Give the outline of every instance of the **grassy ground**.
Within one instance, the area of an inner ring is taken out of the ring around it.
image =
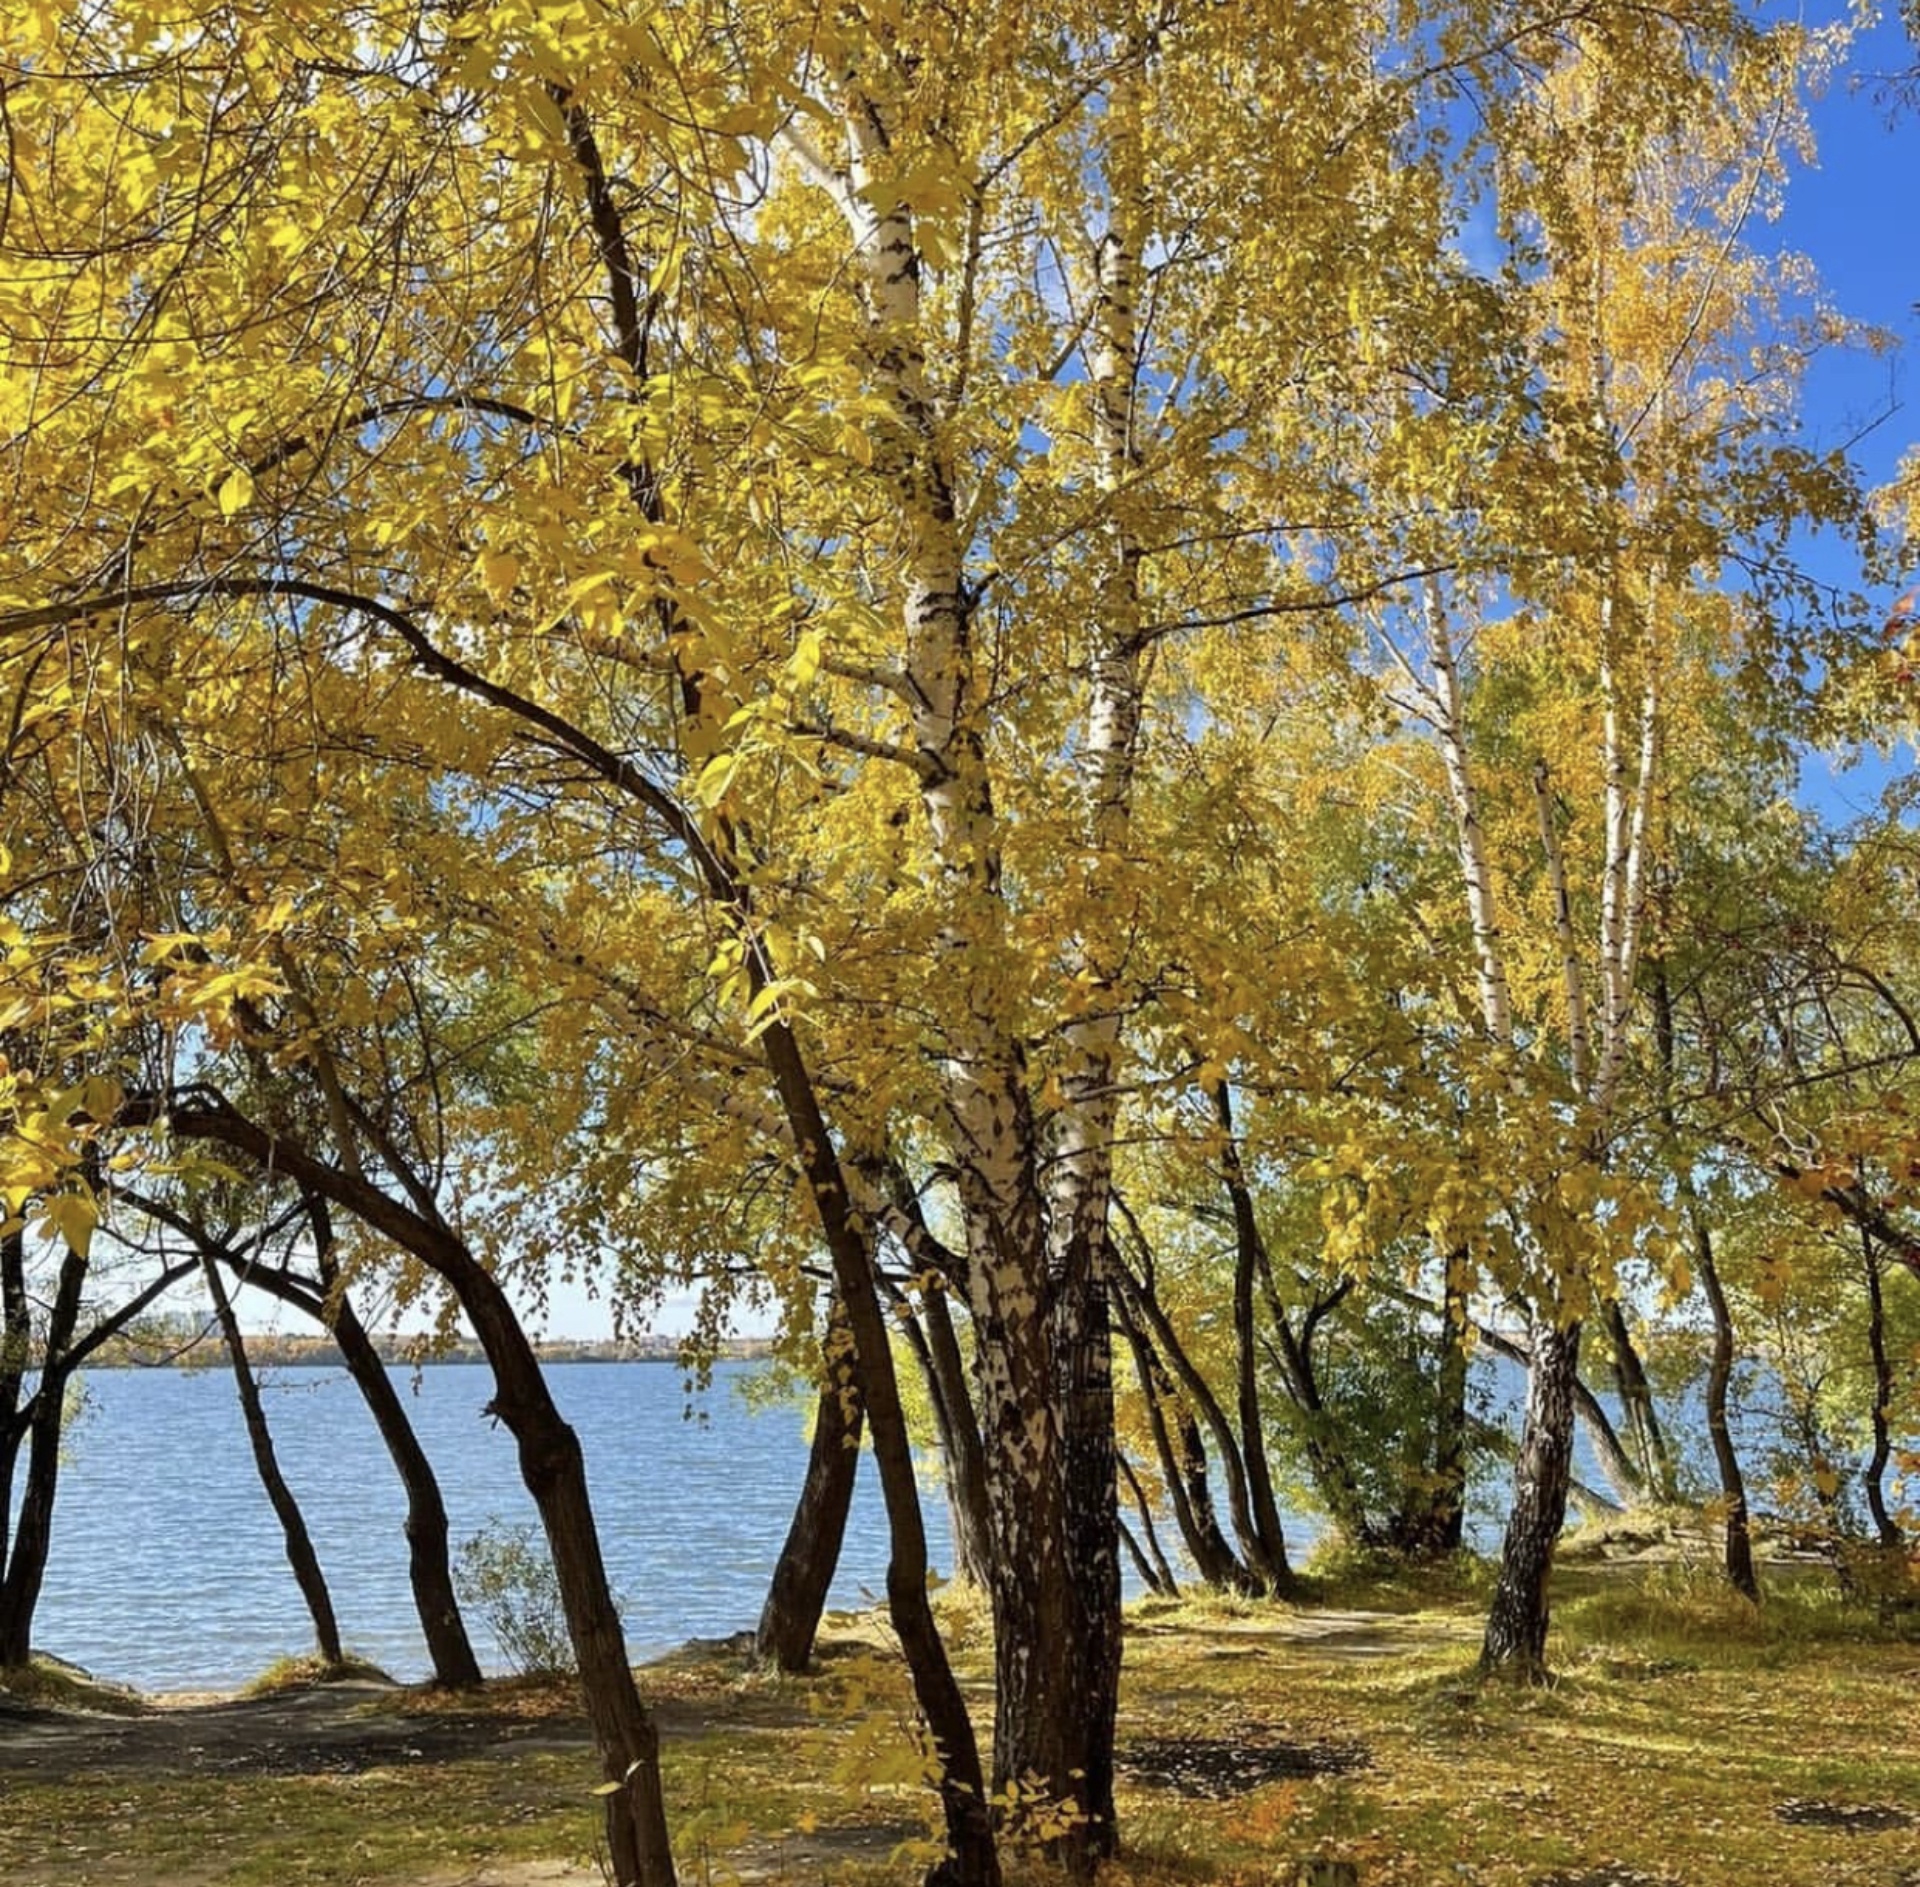
[[[1288,1887],[1311,1856],[1352,1863],[1362,1883],[1727,1887],[1920,1886],[1920,1646],[1868,1612],[1850,1614],[1805,1588],[1781,1587],[1757,1617],[1705,1575],[1672,1568],[1577,1570],[1562,1578],[1552,1654],[1560,1679],[1539,1692],[1476,1686],[1477,1582],[1342,1582],[1310,1608],[1146,1603],[1131,1614],[1122,1726],[1120,1805],[1128,1849],[1111,1887]],[[38,1773],[0,1767],[0,1878],[13,1887],[265,1887],[269,1884],[592,1880],[593,1772],[565,1694],[521,1685],[456,1702],[418,1693],[337,1697],[326,1703],[401,1736],[355,1766],[280,1774],[113,1762]],[[688,1655],[643,1674],[662,1711],[683,1878],[700,1886],[747,1878],[849,1887],[916,1879],[924,1865],[925,1803],[904,1683],[870,1622],[843,1621],[818,1674],[803,1681],[742,1675],[737,1659]],[[955,1619],[970,1690],[985,1709],[981,1619]],[[1016,1860],[1015,1883],[1040,1882],[1043,1870]]]

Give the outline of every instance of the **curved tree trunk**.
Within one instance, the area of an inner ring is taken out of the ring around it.
[[[1466,1255],[1448,1254],[1442,1293],[1430,1492],[1424,1501],[1415,1550],[1438,1557],[1458,1552],[1464,1543],[1468,1451],[1467,1394],[1468,1388]]]
[[[1150,1592],[1163,1596],[1178,1597],[1179,1585],[1160,1543],[1151,1508],[1137,1474],[1125,1455],[1118,1456],[1119,1471],[1132,1497],[1139,1520],[1144,1547],[1135,1538],[1123,1519],[1120,1524],[1122,1541],[1129,1551],[1144,1583]]]
[[[221,1255],[236,1275],[328,1329],[337,1343],[350,1378],[359,1391],[399,1477],[408,1502],[403,1530],[408,1546],[410,1587],[437,1686],[449,1689],[477,1688],[484,1680],[458,1601],[451,1573],[448,1518],[437,1478],[381,1357],[343,1290],[332,1251],[331,1217],[323,1201],[308,1201],[317,1251],[318,1288],[280,1268],[246,1264],[229,1250]],[[177,1227],[199,1243],[205,1234],[183,1218]]]
[[[1677,1480],[1671,1454],[1659,1419],[1653,1392],[1618,1298],[1608,1298],[1603,1308],[1616,1390],[1620,1400],[1623,1426],[1632,1447],[1635,1468],[1643,1491],[1655,1500],[1669,1504],[1677,1499]]]
[[[477,1688],[484,1679],[460,1610],[451,1572],[448,1518],[438,1481],[377,1350],[344,1294],[332,1298],[331,1328],[351,1376],[366,1403],[405,1490],[408,1505],[403,1528],[409,1551],[409,1581],[437,1685],[451,1689]]]
[[[1642,1498],[1644,1490],[1636,1468],[1608,1417],[1605,1407],[1576,1373],[1572,1387],[1573,1403],[1579,1423],[1584,1426],[1598,1462],[1619,1507],[1631,1507]],[[1475,1321],[1476,1335],[1490,1350],[1532,1372],[1533,1352],[1530,1344],[1519,1342],[1486,1324]]]
[[[227,1350],[257,1473],[282,1530],[287,1559],[312,1621],[318,1653],[326,1666],[342,1664],[343,1652],[330,1593],[301,1510],[280,1469],[256,1381],[245,1348],[243,1336],[215,1259],[203,1252],[202,1271]]]
[[[43,1371],[29,1410],[27,1468],[4,1577],[0,1582],[0,1670],[23,1670],[31,1660],[32,1626],[50,1551],[53,1510],[57,1493],[67,1377],[62,1370]]]
[[[991,1535],[986,1466],[980,1427],[968,1380],[968,1372],[945,1289],[937,1286],[922,1293],[921,1322],[925,1338],[929,1385],[935,1408],[946,1471],[945,1478],[954,1557],[954,1577],[985,1590],[990,1580]]]
[[[850,1324],[836,1290],[830,1302],[827,1329],[822,1345],[822,1370],[805,1479],[755,1632],[755,1657],[780,1672],[797,1673],[807,1669],[839,1557],[857,1478],[864,1413]]]
[[[1871,1421],[1873,1448],[1863,1473],[1863,1491],[1880,1545],[1891,1549],[1903,1546],[1905,1534],[1887,1506],[1883,1478],[1891,1453],[1889,1414],[1895,1391],[1894,1370],[1887,1350],[1881,1259],[1870,1234],[1862,1230],[1861,1238],[1868,1294],[1869,1315],[1867,1332],[1874,1387]]]
[[[1515,1495],[1505,1534],[1501,1565],[1480,1655],[1482,1670],[1537,1683],[1546,1675],[1545,1646],[1549,1620],[1548,1590],[1555,1549],[1565,1519],[1574,1432],[1574,1396],[1581,1331],[1578,1322],[1563,1328],[1541,1321],[1534,1329],[1527,1404],[1515,1474]]]
[[[1724,1564],[1730,1582],[1749,1599],[1758,1600],[1760,1593],[1752,1549],[1748,1505],[1743,1473],[1733,1444],[1728,1417],[1728,1396],[1735,1346],[1731,1314],[1718,1271],[1711,1230],[1697,1201],[1689,1202],[1697,1267],[1713,1321],[1713,1343],[1705,1392],[1707,1425],[1726,1510]]]
[[[578,1438],[556,1409],[531,1344],[504,1290],[451,1228],[434,1213],[423,1186],[409,1189],[418,1207],[404,1205],[360,1175],[316,1157],[305,1146],[267,1130],[219,1098],[161,1108],[179,1136],[223,1143],[354,1216],[413,1255],[449,1284],[493,1369],[495,1394],[489,1406],[515,1438],[522,1478],[537,1507],[552,1557],[588,1719],[604,1776],[614,1786],[605,1796],[608,1857],[616,1887],[674,1887],[675,1876],[658,1763],[658,1732],[634,1682],[596,1531]],[[128,1119],[138,1125],[139,1110],[129,1108]]]
[[[1265,1560],[1252,1514],[1251,1497],[1238,1439],[1217,1397],[1186,1353],[1154,1293],[1150,1275],[1135,1276],[1123,1263],[1115,1264],[1122,1305],[1137,1318],[1144,1334],[1149,1334],[1213,1440],[1225,1480],[1229,1518],[1246,1565],[1269,1591],[1283,1590],[1292,1574],[1284,1561],[1276,1566]]]
[[[1257,1374],[1258,1355],[1255,1322],[1255,1276],[1264,1276],[1269,1288],[1269,1305],[1279,1323],[1283,1346],[1291,1355],[1296,1347],[1271,1286],[1271,1266],[1241,1161],[1227,1085],[1223,1080],[1213,1085],[1211,1097],[1222,1132],[1223,1172],[1235,1223],[1235,1257],[1233,1295],[1237,1410],[1253,1532],[1260,1569],[1277,1589],[1291,1574],[1267,1453]],[[1316,1459],[1321,1437],[1315,1435],[1308,1450]]]
[[[941,1247],[941,1277],[925,1281],[917,1303],[899,1283],[881,1274],[897,1332],[903,1337],[921,1373],[935,1427],[954,1558],[954,1578],[988,1592],[990,1586],[992,1539],[986,1468],[980,1430],[947,1297],[948,1284],[964,1272],[964,1261]],[[921,1226],[910,1250],[930,1242]]]
[[[1121,1327],[1132,1352],[1171,1507],[1189,1558],[1205,1584],[1251,1596],[1260,1592],[1260,1581],[1237,1557],[1220,1527],[1211,1496],[1205,1453],[1197,1422],[1181,1400],[1147,1334],[1132,1315],[1124,1292],[1116,1301]]]
[[[928,1878],[942,1887],[999,1887],[1000,1873],[982,1767],[970,1717],[938,1632],[929,1601],[927,1549],[911,1446],[900,1400],[887,1321],[881,1310],[870,1244],[854,1220],[847,1185],[801,1051],[788,1024],[776,1020],[762,1035],[762,1044],[834,1266],[835,1282],[849,1321],[889,1523],[891,1549],[887,1580],[889,1610],[939,1762],[939,1788],[950,1855]],[[764,971],[750,958],[756,977]]]

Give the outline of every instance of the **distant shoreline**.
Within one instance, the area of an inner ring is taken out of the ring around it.
[[[696,1351],[680,1338],[650,1335],[625,1340],[539,1340],[533,1346],[541,1363],[690,1363],[703,1359],[717,1361],[759,1361],[772,1356],[774,1344],[763,1338],[727,1338],[709,1351]],[[106,1344],[87,1360],[87,1369],[206,1369],[227,1366],[220,1346],[197,1342],[156,1354],[150,1346],[123,1342]],[[382,1361],[389,1366],[484,1365],[487,1359],[478,1342],[467,1338],[441,1340],[423,1336],[387,1336],[373,1339]],[[345,1358],[330,1337],[255,1335],[246,1338],[249,1362],[256,1368],[316,1367],[345,1368]]]

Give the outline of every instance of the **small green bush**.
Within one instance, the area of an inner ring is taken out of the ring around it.
[[[494,1517],[482,1530],[459,1544],[454,1578],[461,1601],[483,1617],[513,1670],[525,1676],[564,1674],[575,1670],[575,1660],[565,1620],[557,1575],[544,1541],[530,1525],[510,1526]]]

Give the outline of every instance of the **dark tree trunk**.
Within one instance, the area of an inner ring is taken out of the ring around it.
[[[822,1370],[805,1479],[756,1629],[755,1658],[781,1672],[798,1673],[807,1669],[840,1553],[857,1477],[864,1414],[850,1322],[836,1290],[832,1296],[821,1356]]]
[[[1635,1467],[1642,1489],[1655,1500],[1669,1504],[1677,1499],[1677,1483],[1672,1459],[1658,1415],[1654,1396],[1619,1299],[1608,1298],[1603,1309],[1616,1389],[1620,1399],[1623,1425],[1632,1447]]]
[[[1114,1752],[1123,1650],[1117,1464],[1109,1297],[1100,1250],[1083,1250],[1077,1234],[1066,1257],[1066,1279],[1054,1305],[1054,1337],[1064,1429],[1062,1470],[1065,1476],[1070,1576],[1068,1595],[1074,1607],[1069,1640],[1074,1666],[1069,1692],[1057,1702],[1074,1716],[1080,1742],[1073,1768],[1053,1774],[1078,1801],[1082,1817],[1051,1850],[1072,1875],[1084,1879],[1117,1849]]]
[[[636,1688],[592,1510],[579,1440],[553,1404],[531,1348],[496,1372],[497,1394],[489,1406],[515,1437],[522,1478],[539,1511],[561,1592],[562,1604],[594,1735],[609,1782],[622,1785],[607,1797],[610,1858],[615,1882],[643,1887],[673,1887],[675,1876],[660,1780],[658,1731]]]
[[[1176,1596],[1177,1589],[1166,1584],[1161,1572],[1147,1557],[1125,1518],[1118,1519],[1118,1534],[1121,1544],[1146,1590],[1153,1596]]]
[[[1223,1174],[1236,1227],[1233,1308],[1238,1418],[1258,1564],[1276,1589],[1289,1580],[1290,1568],[1265,1443],[1263,1414],[1258,1384],[1255,1315],[1255,1277],[1262,1272],[1271,1280],[1271,1266],[1239,1154],[1228,1087],[1224,1081],[1214,1084],[1212,1098],[1223,1136]],[[1285,1329],[1285,1339],[1290,1345],[1293,1332]]]
[[[33,1620],[50,1551],[67,1379],[64,1372],[43,1370],[35,1395],[30,1401],[27,1467],[5,1577],[0,1583],[0,1670],[20,1670],[30,1662]]]
[[[954,1558],[954,1577],[983,1591],[988,1590],[992,1545],[984,1452],[965,1367],[944,1284],[930,1279],[917,1303],[891,1278],[883,1278],[897,1333],[903,1337],[921,1373],[935,1427]]]
[[[1186,1551],[1201,1579],[1210,1586],[1250,1595],[1260,1591],[1260,1582],[1239,1560],[1220,1528],[1211,1495],[1205,1450],[1197,1422],[1180,1398],[1150,1340],[1131,1312],[1125,1290],[1116,1298],[1116,1308],[1135,1363],[1169,1499]]]
[[[1407,1487],[1389,1527],[1389,1540],[1395,1549],[1417,1557],[1440,1558],[1460,1550],[1464,1537],[1468,1450],[1467,1394],[1470,1373],[1467,1352],[1468,1315],[1466,1253],[1456,1251],[1445,1260],[1439,1306],[1419,1306],[1436,1312],[1438,1329],[1434,1365],[1432,1418],[1425,1474],[1419,1484]]]
[[[1179,1585],[1160,1543],[1151,1508],[1137,1474],[1123,1453],[1118,1458],[1119,1467],[1132,1497],[1139,1520],[1144,1547],[1135,1539],[1123,1520],[1121,1524],[1122,1540],[1131,1553],[1144,1584],[1156,1595],[1175,1597],[1179,1595]]]
[[[1212,1437],[1226,1485],[1228,1513],[1245,1565],[1269,1592],[1282,1592],[1291,1582],[1291,1570],[1284,1558],[1276,1564],[1266,1558],[1252,1515],[1251,1495],[1238,1439],[1218,1399],[1186,1353],[1156,1297],[1150,1273],[1137,1276],[1122,1266],[1117,1268],[1118,1285],[1126,1307],[1136,1317],[1185,1392],[1187,1400]]]
[[[1728,1417],[1728,1397],[1735,1347],[1731,1314],[1718,1271],[1712,1233],[1697,1200],[1690,1203],[1696,1263],[1712,1316],[1713,1341],[1705,1393],[1707,1425],[1726,1512],[1724,1562],[1729,1581],[1750,1600],[1759,1600],[1760,1592],[1752,1548],[1748,1505],[1743,1473],[1734,1447]]]
[[[1378,1530],[1371,1519],[1345,1450],[1340,1444],[1332,1412],[1327,1407],[1318,1382],[1312,1347],[1318,1319],[1346,1296],[1346,1286],[1311,1308],[1296,1336],[1269,1276],[1267,1297],[1276,1335],[1274,1354],[1279,1362],[1301,1434],[1303,1451],[1314,1486],[1339,1536],[1352,1545],[1362,1547],[1378,1544]]]
[[[323,1276],[329,1287],[329,1326],[339,1345],[348,1370],[372,1416],[408,1499],[403,1531],[408,1545],[410,1585],[437,1685],[451,1689],[477,1688],[484,1679],[458,1603],[451,1572],[448,1519],[437,1478],[374,1344],[335,1279],[331,1256],[322,1256]]]
[[[1437,1556],[1459,1552],[1464,1542],[1468,1454],[1467,1394],[1468,1388],[1466,1253],[1448,1255],[1443,1286],[1436,1387],[1431,1495],[1426,1504],[1419,1549]]]
[[[1313,1360],[1313,1342],[1318,1323],[1348,1296],[1352,1283],[1343,1282],[1308,1306],[1297,1334],[1279,1292],[1269,1252],[1252,1213],[1250,1197],[1242,1180],[1232,1191],[1239,1256],[1251,1254],[1274,1334],[1272,1350],[1298,1427],[1309,1474],[1338,1535],[1355,1546],[1376,1544],[1377,1534],[1368,1517],[1356,1477],[1321,1392]],[[1247,1420],[1243,1377],[1243,1425]],[[1239,1171],[1236,1153],[1232,1171]],[[1236,1288],[1241,1275],[1236,1265]]]
[[[605,1797],[608,1860],[616,1887],[674,1887],[675,1876],[659,1770],[657,1729],[635,1686],[595,1527],[578,1438],[559,1415],[518,1315],[498,1283],[416,1187],[420,1210],[403,1205],[362,1177],[316,1158],[297,1142],[279,1138],[219,1099],[167,1110],[176,1134],[224,1143],[355,1216],[426,1264],[451,1287],[491,1365],[496,1392],[490,1406],[515,1439],[523,1482],[536,1504],[553,1560],[588,1720],[605,1778],[616,1786]]]
[[[1501,1565],[1486,1628],[1481,1659],[1483,1671],[1537,1682],[1546,1675],[1545,1648],[1549,1619],[1549,1583],[1557,1541],[1565,1520],[1574,1428],[1574,1387],[1577,1380],[1580,1328],[1577,1323],[1562,1328],[1541,1319],[1533,1330],[1527,1404],[1515,1474],[1514,1499],[1505,1534]]]
[[[978,1747],[967,1708],[938,1632],[929,1600],[927,1549],[911,1447],[895,1375],[889,1329],[880,1305],[870,1243],[854,1221],[847,1185],[800,1050],[786,1022],[774,1021],[761,1040],[833,1264],[835,1282],[847,1312],[889,1525],[891,1550],[887,1580],[889,1611],[938,1760],[948,1858],[928,1878],[942,1887],[999,1887],[1000,1872]]]
[[[1630,1507],[1642,1498],[1644,1490],[1635,1467],[1602,1404],[1577,1373],[1572,1387],[1573,1405],[1615,1498],[1615,1506]],[[1476,1323],[1476,1333],[1489,1349],[1531,1371],[1534,1361],[1529,1345],[1518,1342],[1486,1324]]]
[[[344,1658],[330,1593],[301,1510],[280,1469],[256,1381],[247,1356],[243,1336],[215,1259],[203,1256],[203,1273],[226,1345],[256,1469],[282,1531],[287,1559],[312,1620],[318,1652],[326,1666],[339,1666]]]
[[[1712,1231],[1692,1176],[1683,1172],[1681,1185],[1693,1238],[1696,1264],[1712,1317],[1713,1337],[1705,1395],[1707,1424],[1725,1509],[1724,1565],[1730,1583],[1750,1600],[1758,1602],[1760,1590],[1752,1548],[1749,1508],[1742,1469],[1733,1442],[1728,1417],[1728,1395],[1735,1353],[1735,1336],[1731,1313],[1718,1271]],[[1655,955],[1650,962],[1654,1034],[1663,1081],[1662,1120],[1670,1136],[1678,1132],[1678,1119],[1670,1098],[1676,1066],[1676,1042],[1671,987],[1664,958]]]
[[[14,1475],[26,1424],[22,1406],[25,1380],[31,1358],[31,1316],[26,1292],[23,1231],[17,1226],[0,1236],[0,1576],[4,1575],[9,1556]]]
[[[937,1285],[922,1294],[922,1315],[930,1386],[940,1430],[956,1578],[985,1589],[990,1577],[991,1529],[984,1448],[965,1363],[946,1291]]]
[[[237,1276],[315,1321],[334,1335],[350,1378],[360,1393],[404,1488],[408,1506],[403,1531],[408,1545],[410,1588],[433,1670],[433,1683],[447,1689],[477,1688],[484,1681],[454,1590],[449,1553],[449,1524],[437,1478],[375,1346],[342,1289],[333,1257],[331,1219],[322,1201],[308,1206],[314,1227],[319,1273],[317,1283],[276,1268],[247,1264],[228,1251],[221,1254]],[[178,1227],[199,1241],[200,1230],[182,1218]]]
[[[69,1249],[62,1261],[49,1318],[38,1385],[28,1404],[28,1462],[24,1486],[0,1585],[0,1670],[20,1670],[30,1663],[33,1621],[51,1548],[53,1514],[57,1495],[66,1392],[73,1363],[68,1351],[78,1322],[87,1261]]]
[[[1871,1421],[1873,1447],[1863,1475],[1863,1491],[1880,1545],[1891,1549],[1904,1545],[1904,1532],[1887,1507],[1883,1479],[1891,1453],[1889,1414],[1895,1391],[1894,1369],[1886,1347],[1882,1262],[1871,1235],[1863,1230],[1861,1239],[1867,1285],[1869,1314],[1867,1332],[1874,1387]]]

